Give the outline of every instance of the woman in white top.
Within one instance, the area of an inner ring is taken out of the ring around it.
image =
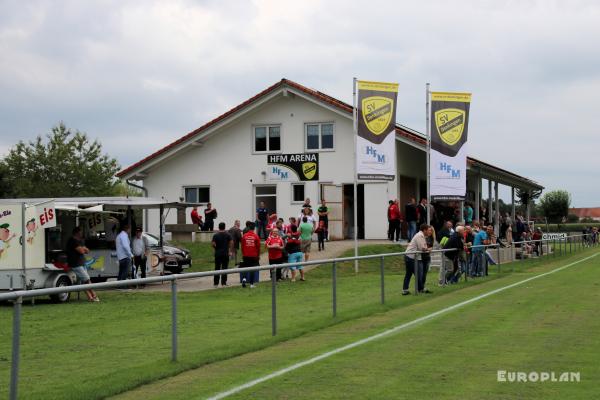
[[[307,218],[307,222],[312,224],[314,229],[316,223],[311,208],[305,207],[300,215],[299,214],[298,221],[302,221],[302,218],[305,217]]]

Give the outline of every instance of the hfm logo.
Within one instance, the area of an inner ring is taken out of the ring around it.
[[[440,162],[439,168],[440,166],[440,171],[444,171],[448,174],[450,174],[452,178],[460,178],[461,172],[461,171],[457,169],[453,169],[452,165],[448,164],[444,162]]]
[[[385,164],[386,160],[386,158],[385,154],[379,154],[376,148],[371,146],[366,146],[366,155],[371,157],[375,159],[377,163],[381,164]]]
[[[273,166],[275,167],[272,167],[272,173],[273,175],[277,175],[280,179],[285,180],[283,179],[288,179],[288,171],[283,171],[281,168],[277,167]]]

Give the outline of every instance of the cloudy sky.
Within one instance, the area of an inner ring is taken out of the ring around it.
[[[549,188],[570,190],[574,206],[599,206],[600,180],[598,173],[600,85],[600,1],[368,1],[175,1],[0,1],[0,155],[20,140],[31,140],[61,121],[101,141],[105,149],[125,167],[199,126],[284,77],[351,103],[353,78],[400,82],[398,123],[425,132],[425,83],[430,81],[433,90],[472,91],[469,154],[534,179]]]

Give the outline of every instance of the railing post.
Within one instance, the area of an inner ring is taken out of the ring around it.
[[[511,273],[515,271],[515,264],[517,264],[516,259],[517,252],[515,243],[513,241],[512,247],[510,248],[514,249],[514,253],[513,251],[511,257],[512,258],[511,263]]]
[[[569,252],[571,255],[573,251],[572,248],[572,238],[570,237],[568,237],[569,247]]]
[[[485,261],[483,265],[484,266],[484,270],[482,272],[482,277],[484,277],[488,276],[489,261],[487,253],[488,247],[485,247],[484,246],[482,255]]]
[[[421,254],[420,252],[415,254],[414,270],[415,284],[415,295],[418,295],[418,291],[419,273],[419,262],[421,259]]]
[[[276,272],[276,268],[274,268],[271,275],[272,295],[272,336],[276,336],[277,332],[277,323],[276,302],[276,289],[277,283]]]
[[[469,248],[465,249],[465,260],[466,260],[464,264],[464,280],[466,283],[468,279],[467,276],[469,274],[471,266],[472,256],[472,249],[469,253],[468,249]]]
[[[336,262],[334,261],[332,265],[332,307],[333,317],[335,318],[337,314],[337,273]]]
[[[554,238],[553,241],[553,245],[552,250],[553,256],[555,259],[557,251],[556,246],[556,238]]]
[[[380,264],[381,284],[381,304],[384,304],[385,302],[385,298],[384,279],[384,257],[382,256],[380,260]]]
[[[19,297],[14,300],[13,311],[13,329],[12,348],[11,371],[10,381],[9,398],[11,400],[17,400],[18,396],[19,365],[20,359],[20,342],[21,320],[21,315],[22,297]]]
[[[558,255],[562,256],[563,254],[563,247],[562,242],[559,238],[559,242],[560,254]]]
[[[499,275],[501,271],[501,255],[500,246],[498,242],[497,244],[497,271]]]
[[[171,282],[171,287],[172,309],[172,360],[173,362],[177,361],[177,355],[178,351],[177,346],[177,283],[174,278]]]
[[[446,273],[444,256],[444,252],[442,251],[440,252],[441,258],[441,263],[440,268],[441,274],[440,272],[440,277],[442,277],[441,282],[438,283],[440,283],[444,286],[446,286]]]
[[[525,258],[526,250],[526,245],[525,241],[522,241],[521,244],[521,262],[524,262]]]

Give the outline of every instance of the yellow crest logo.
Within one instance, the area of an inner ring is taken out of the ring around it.
[[[380,135],[383,133],[387,133],[387,129],[389,126],[391,120],[394,101],[390,98],[378,96],[373,96],[362,99],[362,117],[369,131],[375,135]]]
[[[456,144],[461,138],[464,130],[465,118],[466,112],[463,110],[451,108],[436,111],[434,116],[435,120],[435,125],[439,135],[443,142],[450,146]]]
[[[317,164],[314,162],[307,162],[302,164],[302,171],[306,179],[310,180],[311,179],[315,176],[317,169]]]

